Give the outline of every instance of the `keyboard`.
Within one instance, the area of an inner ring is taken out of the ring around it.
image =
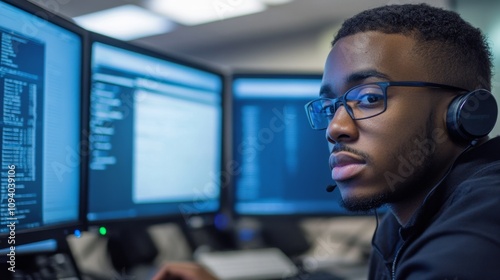
[[[299,272],[294,263],[280,250],[276,248],[266,248],[264,249],[255,249],[228,251],[212,252],[201,252],[196,256],[196,260],[208,268],[221,280],[239,280],[278,279],[285,279],[294,277]]]

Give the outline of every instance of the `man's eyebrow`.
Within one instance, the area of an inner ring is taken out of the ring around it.
[[[377,78],[388,81],[391,80],[389,76],[388,75],[376,70],[372,69],[367,69],[369,70],[364,70],[352,73],[349,75],[344,79],[344,84],[346,85],[353,86],[369,78]],[[333,88],[329,85],[322,85],[320,91],[320,96],[335,96],[335,94]]]
[[[388,75],[376,70],[372,69],[367,69],[369,70],[365,70],[352,73],[348,76],[345,78],[344,83],[347,84],[351,84],[358,83],[369,78],[379,78],[385,80],[390,80],[389,76]]]

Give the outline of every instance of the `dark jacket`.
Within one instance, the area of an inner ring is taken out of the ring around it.
[[[389,212],[382,220],[373,239],[373,249],[370,265],[369,279],[401,279],[408,280],[437,279],[441,280],[492,279],[500,279],[500,137],[496,137],[477,147],[466,152],[459,157],[446,179],[433,190],[405,227],[401,227],[393,215]]]

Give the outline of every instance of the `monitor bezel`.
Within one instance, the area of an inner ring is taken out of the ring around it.
[[[88,45],[90,61],[88,70],[89,82],[89,89],[91,89],[92,63],[92,52],[93,44],[96,42],[159,59],[204,71],[214,74],[221,79],[221,133],[220,137],[221,141],[219,149],[221,153],[218,171],[221,171],[224,164],[224,160],[226,152],[224,148],[225,146],[225,119],[226,113],[224,109],[226,105],[227,85],[229,75],[228,70],[190,57],[184,57],[178,54],[163,52],[132,42],[124,41],[101,34],[89,31],[89,36]],[[86,223],[90,231],[98,232],[100,227],[105,227],[109,233],[113,231],[125,230],[131,227],[140,227],[145,228],[152,225],[166,223],[173,223],[181,225],[190,225],[192,218],[195,218],[197,223],[201,220],[204,225],[213,223],[214,218],[220,210],[223,203],[222,194],[223,185],[220,181],[219,200],[219,204],[216,210],[185,215],[181,214],[163,214],[152,216],[143,216],[114,219],[90,220],[85,216]],[[86,213],[89,212],[90,195],[87,193]],[[90,174],[90,169],[88,169],[87,179]],[[91,93],[89,93],[89,106],[90,104],[90,97]],[[90,122],[90,113],[87,118]],[[88,188],[90,192],[90,184]]]
[[[86,161],[87,149],[86,144],[88,141],[85,133],[87,121],[85,119],[87,107],[86,103],[88,91],[87,85],[88,49],[86,43],[88,39],[88,31],[78,25],[71,20],[63,16],[50,11],[32,2],[15,0],[1,0],[5,3],[30,14],[38,18],[42,21],[46,21],[69,31],[81,38],[81,53],[80,57],[81,61],[80,82],[80,92],[78,93],[80,97],[80,107],[79,136],[80,140],[79,145],[79,162],[78,167],[80,174],[79,185],[79,198],[78,217],[77,221],[66,222],[49,225],[44,225],[38,228],[24,229],[15,231],[16,244],[18,245],[50,239],[54,239],[58,241],[78,231],[82,232],[86,230],[85,223],[86,187],[86,165],[83,163]],[[0,234],[0,248],[5,248],[11,246],[6,241],[9,233]]]

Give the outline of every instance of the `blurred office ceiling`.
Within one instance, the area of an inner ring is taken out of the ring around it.
[[[277,5],[268,5],[267,9],[261,12],[240,17],[230,18],[200,25],[191,26],[177,25],[175,29],[167,33],[133,40],[140,44],[160,47],[165,50],[169,50],[189,52],[200,47],[214,49],[224,46],[229,46],[235,43],[247,43],[266,38],[285,36],[296,33],[302,33],[335,25],[347,18],[363,10],[373,7],[389,4],[426,2],[435,6],[449,8],[449,0],[427,0],[423,1],[403,0],[295,0],[288,3]],[[76,17],[90,13],[124,5],[131,4],[143,7],[147,7],[148,0],[30,0],[52,11],[70,18]],[[246,0],[206,0],[212,3],[235,9]],[[182,0],[162,0],[166,1],[184,1]]]

